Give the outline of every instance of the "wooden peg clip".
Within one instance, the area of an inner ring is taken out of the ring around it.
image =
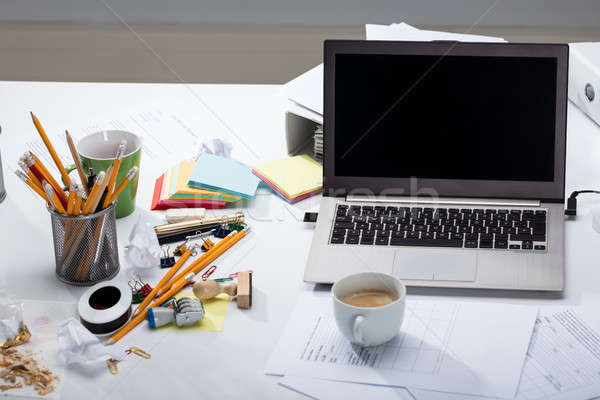
[[[239,273],[237,283],[220,284],[213,280],[201,280],[194,283],[193,290],[195,296],[202,300],[207,300],[213,298],[221,293],[225,293],[231,296],[237,296],[237,303],[239,308],[246,309],[251,308],[252,298],[252,273],[249,271],[244,271]]]

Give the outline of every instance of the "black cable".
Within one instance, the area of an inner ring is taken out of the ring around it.
[[[581,191],[576,191],[572,192],[572,193],[567,200],[567,207],[565,210],[565,215],[570,216],[576,216],[577,214],[577,202],[576,197],[580,194],[588,194],[586,193],[600,194],[600,191],[596,190],[579,190]]]

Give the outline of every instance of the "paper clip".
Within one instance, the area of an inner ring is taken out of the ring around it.
[[[139,348],[134,346],[125,351],[128,355],[129,354],[133,353],[141,357],[146,359],[150,359],[151,357],[152,356]]]
[[[213,281],[221,283],[222,282],[226,282],[231,281],[235,278],[228,277],[226,278],[219,278],[213,279]]]
[[[228,277],[231,278],[237,278],[240,272],[234,272],[236,273],[229,274]],[[253,274],[253,270],[249,270],[249,273]]]
[[[115,375],[118,374],[118,368],[117,363],[118,361],[111,358],[110,358],[106,360],[107,367],[111,374]]]
[[[208,279],[209,276],[213,274],[217,267],[214,265],[207,270],[207,271],[202,274],[201,278],[204,280]]]

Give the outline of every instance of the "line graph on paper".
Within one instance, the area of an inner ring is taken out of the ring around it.
[[[448,303],[414,301],[407,305],[402,329],[396,337],[386,344],[374,347],[362,347],[350,344],[338,331],[333,317],[321,315],[315,318],[311,333],[299,357],[302,361],[336,364],[351,366],[391,369],[404,372],[408,372],[437,374],[442,364],[444,357],[449,354],[448,345],[453,332],[455,322],[460,308],[460,304]]]
[[[600,394],[600,336],[581,319],[573,309],[566,309],[555,313],[542,311],[537,319],[533,336],[525,363],[517,395],[518,399],[528,400],[589,397]]]

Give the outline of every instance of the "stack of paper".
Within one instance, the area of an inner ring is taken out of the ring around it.
[[[267,367],[267,373],[286,376],[279,382],[283,386],[316,399],[337,398],[348,400],[369,398],[384,399],[449,400],[484,400],[494,396],[524,400],[562,400],[595,398],[600,395],[600,318],[596,312],[599,299],[597,295],[584,295],[581,307],[544,307],[539,310],[523,361],[517,356],[525,351],[522,345],[524,330],[530,330],[526,307],[488,303],[457,303],[450,301],[418,299],[407,296],[407,312],[398,340],[374,348],[362,348],[348,345],[331,323],[331,293],[303,293],[291,320]],[[473,349],[456,347],[457,340],[472,343]],[[516,347],[505,348],[506,356],[500,356],[500,350],[509,343]],[[450,362],[458,362],[455,370],[448,369]],[[468,312],[470,322],[460,315]],[[498,365],[492,367],[495,357],[499,357]],[[470,329],[471,334],[461,332],[465,327]],[[436,380],[430,384],[424,383],[435,376]],[[497,318],[497,333],[492,321]],[[439,312],[455,308],[453,313]],[[476,349],[483,344],[487,346],[484,350]],[[497,368],[495,374],[489,375],[491,369]],[[309,313],[314,313],[311,323]],[[520,376],[514,380],[515,371]],[[444,320],[453,322],[445,325]]]
[[[199,157],[187,181],[187,185],[194,188],[220,192],[243,198],[248,198],[253,197],[260,181],[252,172],[250,167],[242,163],[226,158],[204,153]]]
[[[151,209],[154,210],[172,208],[202,207],[207,208],[219,208],[231,203],[238,201],[242,197],[226,193],[210,190],[198,189],[187,185],[188,180],[195,166],[195,162],[191,161],[182,161],[177,165],[168,169],[156,182]]]
[[[293,203],[318,193],[322,190],[323,181],[322,176],[322,165],[306,155],[290,157],[257,165],[253,168],[252,172],[261,179],[277,193],[289,202]]]

